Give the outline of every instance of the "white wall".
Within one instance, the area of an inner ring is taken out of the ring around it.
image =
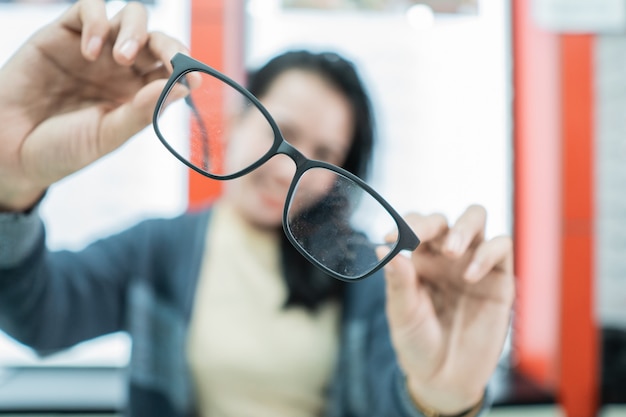
[[[316,50],[329,49],[342,52],[356,62],[371,91],[378,118],[380,134],[375,175],[370,182],[402,212],[411,211],[428,212],[439,211],[454,219],[471,203],[483,204],[489,212],[488,236],[511,232],[512,215],[511,210],[511,118],[507,1],[482,1],[479,16],[438,16],[429,26],[427,18],[421,19],[422,25],[412,26],[404,13],[337,12],[281,10],[276,0],[251,0],[249,4],[251,30],[248,36],[248,63],[255,66],[281,50],[302,47]]]
[[[353,59],[370,89],[379,122],[379,143],[376,153],[375,172],[369,182],[402,213],[412,211],[425,213],[440,212],[455,220],[469,204],[481,204],[488,210],[487,237],[512,233],[512,109],[511,52],[508,1],[480,0],[478,16],[436,16],[433,21],[423,14],[413,26],[405,13],[339,12],[284,11],[280,9],[278,0],[249,0],[248,64],[254,67],[280,51],[295,48],[338,51]],[[511,351],[510,336],[502,355],[504,364]]]

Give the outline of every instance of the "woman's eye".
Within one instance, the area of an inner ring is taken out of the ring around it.
[[[330,154],[323,149],[315,149],[314,152],[313,158],[319,160],[327,162],[328,162],[329,155]]]
[[[337,157],[333,151],[327,148],[321,147],[314,150],[314,154],[313,158],[319,160],[331,163],[337,164]]]
[[[295,146],[296,146],[296,144],[297,138],[292,128],[287,127],[280,127],[281,132],[285,140],[291,144]]]

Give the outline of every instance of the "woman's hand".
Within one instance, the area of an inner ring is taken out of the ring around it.
[[[453,226],[449,226],[447,219],[441,215],[409,215],[407,220],[421,240],[421,244],[411,257],[397,256],[386,268],[387,313],[393,342],[401,366],[406,375],[409,391],[416,403],[432,408],[443,414],[455,414],[468,409],[480,401],[489,379],[497,366],[509,325],[514,293],[512,243],[510,237],[499,237],[486,241],[484,235],[486,212],[481,206],[470,206]]]
[[[175,39],[158,32],[147,32],[147,12],[140,3],[130,2],[113,18],[107,19],[104,0],[80,0],[55,21],[41,29],[22,46],[0,71],[0,209],[17,211],[30,207],[52,183],[78,170],[117,148],[150,123],[157,99],[171,71],[170,58],[178,52],[187,52],[187,48]]]

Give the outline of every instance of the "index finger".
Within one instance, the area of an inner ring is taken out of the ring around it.
[[[137,54],[144,45],[148,39],[147,24],[148,17],[146,8],[143,4],[136,2],[130,2],[116,15],[111,20],[111,24],[112,28],[119,30],[115,42],[113,53],[115,60],[119,63],[127,65],[133,65]]]
[[[171,59],[179,52],[189,55],[189,48],[180,41],[160,31],[150,32],[147,46],[150,53],[162,62],[170,72],[173,70],[171,63]]]
[[[103,44],[110,30],[110,25],[107,17],[105,3],[103,0],[81,0],[76,3],[61,16],[60,23],[67,28],[81,34],[81,52],[86,59],[92,61],[98,57],[102,49]]]
[[[475,205],[470,205],[464,212],[455,223],[448,234],[444,247],[445,252],[455,257],[459,257],[465,253],[470,245],[477,240],[484,240],[484,232],[486,224],[486,211],[483,206]]]
[[[441,237],[447,233],[449,227],[447,219],[445,216],[439,213],[435,213],[427,215],[423,215],[418,213],[410,213],[404,217],[405,220],[419,238],[423,244],[431,242]]]
[[[505,236],[500,236],[479,245],[473,257],[464,274],[464,278],[470,282],[476,282],[487,275],[491,270],[499,269],[511,276],[513,272],[513,254],[512,249],[513,245],[511,237]]]

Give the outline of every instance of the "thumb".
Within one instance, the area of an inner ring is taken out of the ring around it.
[[[24,170],[42,189],[56,181],[86,166],[116,149],[149,124],[157,101],[165,81],[157,80],[143,87],[131,100],[111,110],[96,106],[88,107],[72,112],[49,118],[36,127],[22,146],[22,158]]]
[[[104,116],[99,134],[98,158],[116,149],[137,133],[151,124],[152,119],[158,98],[165,84],[166,80],[159,79],[152,82],[140,89],[132,100],[122,105],[111,111]]]
[[[419,295],[419,286],[416,272],[410,259],[404,256],[399,254],[385,266],[385,272],[387,303],[386,307],[389,320],[397,325],[407,324],[411,321],[415,319],[415,315],[420,304]],[[377,254],[381,259],[387,254],[388,250],[386,247],[378,247]]]

